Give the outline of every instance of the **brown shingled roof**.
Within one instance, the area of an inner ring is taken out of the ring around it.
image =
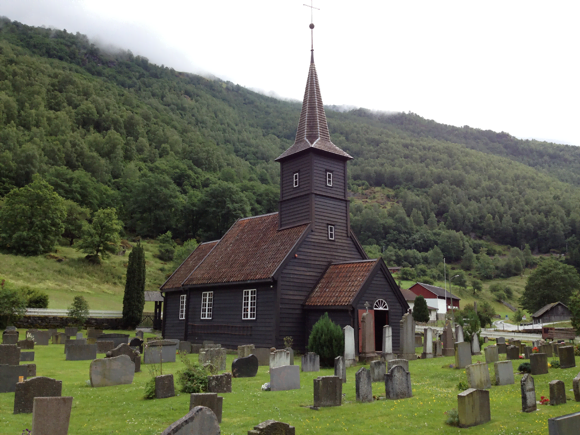
[[[417,296],[416,294],[411,291],[407,289],[400,289],[402,294],[404,297],[406,301],[414,301]]]
[[[316,287],[310,295],[305,304],[307,306],[345,306],[351,304],[368,277],[378,260],[367,260],[344,263],[333,264],[329,267]]]
[[[162,291],[175,288],[181,288],[182,283],[201,262],[219,241],[213,241],[200,244],[174,272],[166,282],[161,287]]]
[[[278,231],[278,213],[271,214],[241,219],[234,224],[200,264],[183,282],[183,286],[241,282],[267,279],[272,277],[282,262],[296,244],[307,228],[308,224]]]
[[[312,56],[304,97],[301,114],[294,144],[276,159],[277,161],[310,148],[314,148],[347,158],[352,159],[350,155],[342,150],[331,142],[327,122],[320,91],[314,60]]]
[[[541,316],[552,308],[559,304],[560,304],[565,307],[568,308],[566,305],[559,301],[558,302],[550,303],[541,308],[533,314],[532,313],[532,318],[540,317]]]

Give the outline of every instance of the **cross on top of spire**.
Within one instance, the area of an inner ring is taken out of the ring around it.
[[[309,26],[311,30],[311,49],[313,52],[313,30],[315,26],[314,27],[313,18],[313,13],[314,9],[319,10],[321,10],[320,9],[313,6],[313,0],[311,0],[311,4],[310,5],[304,4],[303,5],[310,8],[311,12],[311,23]]]

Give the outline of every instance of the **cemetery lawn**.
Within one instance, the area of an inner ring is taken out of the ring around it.
[[[516,434],[548,434],[547,423],[548,418],[580,411],[580,404],[573,401],[572,381],[580,369],[551,369],[549,374],[535,377],[537,401],[542,395],[549,397],[549,382],[556,379],[564,381],[569,402],[557,407],[538,405],[538,412],[521,413],[520,375],[515,376],[516,384],[492,388],[490,392],[491,408],[491,422],[467,430],[445,425],[446,411],[457,408],[457,383],[466,379],[465,371],[446,367],[454,362],[452,357],[410,361],[413,398],[394,401],[381,399],[369,404],[356,403],[354,376],[359,367],[347,369],[347,383],[343,385],[343,406],[313,410],[308,408],[313,402],[313,380],[318,376],[333,375],[333,369],[323,369],[317,373],[301,373],[301,390],[270,392],[261,391],[261,385],[269,381],[268,367],[260,367],[256,378],[232,379],[232,393],[224,394],[222,434],[246,434],[253,426],[270,419],[286,422],[296,427],[296,434],[329,434],[345,433],[368,434]],[[132,434],[151,435],[161,433],[167,426],[185,415],[189,407],[189,394],[181,393],[171,399],[143,400],[144,386],[150,376],[147,365],[142,365],[142,372],[136,374],[132,385],[92,388],[88,384],[90,361],[66,362],[63,350],[63,344],[35,347],[35,360],[38,375],[63,380],[63,396],[74,396],[69,435],[98,434]],[[13,415],[14,393],[0,394],[0,435],[21,435],[24,429],[31,429],[32,414]],[[176,374],[183,366],[178,357],[178,362],[163,364],[163,374]],[[384,396],[384,383],[373,383],[374,395]],[[235,355],[228,355],[227,363],[230,368]],[[475,356],[474,361],[484,361],[484,356]],[[521,362],[513,361],[514,372]],[[198,361],[196,354],[187,356]],[[300,357],[296,357],[295,363],[300,365]]]

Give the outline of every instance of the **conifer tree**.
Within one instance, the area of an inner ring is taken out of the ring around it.
[[[145,301],[144,297],[145,279],[146,274],[145,265],[145,256],[143,247],[139,243],[132,251],[129,256],[124,296],[123,301],[123,322],[126,328],[134,329],[141,321]]]
[[[425,323],[429,321],[429,310],[426,302],[423,296],[420,295],[415,298],[413,310],[412,314],[415,321],[418,322]]]

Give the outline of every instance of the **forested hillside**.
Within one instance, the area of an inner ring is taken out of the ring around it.
[[[32,27],[0,19],[0,196],[30,183],[37,173],[61,196],[91,211],[115,207],[127,233],[154,238],[169,231],[182,240],[196,238],[200,241],[219,238],[237,217],[277,211],[279,167],[273,160],[293,143],[301,103],[283,102],[223,81],[174,71],[127,52],[108,54],[94,46],[85,36],[64,31]],[[525,252],[569,251],[577,256],[580,227],[580,148],[517,139],[507,134],[441,125],[414,114],[381,115],[360,109],[347,112],[326,111],[333,142],[351,154],[349,189],[355,194],[376,190],[389,193],[386,204],[356,202],[351,207],[353,228],[363,244],[379,249],[389,262],[407,266],[430,266],[434,271],[444,255],[449,261],[464,260],[466,270],[477,270],[481,278],[515,274],[532,260]],[[501,253],[492,242],[515,247],[506,260],[489,257]],[[308,65],[304,64],[304,76],[295,79],[305,82]]]

